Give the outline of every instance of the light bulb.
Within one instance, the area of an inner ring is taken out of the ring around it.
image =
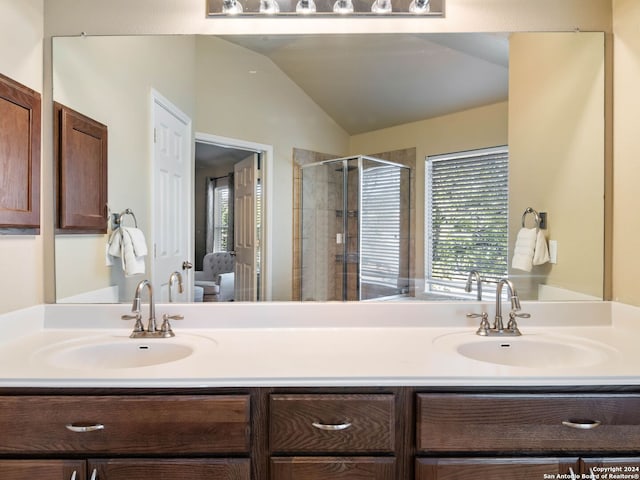
[[[420,14],[428,13],[430,10],[429,0],[412,0],[409,7],[409,13]]]
[[[374,13],[381,14],[392,13],[392,5],[391,0],[375,0],[372,5],[371,10]]]
[[[315,13],[316,11],[316,6],[314,0],[299,0],[296,6],[296,12],[299,13],[304,14],[308,14]]]
[[[233,15],[239,14],[243,12],[243,8],[241,4],[236,0],[223,0],[222,13],[226,14]]]
[[[276,0],[260,0],[259,12],[263,14],[276,14],[280,12],[279,5]]]
[[[353,5],[352,0],[337,0],[334,5],[333,9],[334,13],[345,14],[353,13],[354,9]]]

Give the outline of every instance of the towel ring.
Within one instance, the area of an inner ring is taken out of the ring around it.
[[[133,218],[135,228],[137,228],[138,227],[137,222],[135,215],[131,209],[128,208],[118,214],[113,214],[113,224],[115,228],[117,228],[121,226],[123,216],[128,215],[132,216]]]
[[[522,227],[525,228],[525,224],[526,216],[529,214],[533,214],[535,218],[535,226],[536,228],[540,228],[540,216],[537,211],[531,208],[532,207],[527,207],[529,208],[526,208],[522,216]]]

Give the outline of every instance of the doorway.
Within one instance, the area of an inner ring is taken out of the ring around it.
[[[272,160],[272,146],[230,138],[198,133],[195,138],[194,203],[195,208],[194,229],[194,244],[196,277],[201,276],[205,255],[224,252],[233,257],[232,275],[227,275],[225,282],[225,293],[217,297],[205,296],[204,301],[261,301],[271,300],[269,253],[269,213],[267,209],[269,192],[269,166]]]

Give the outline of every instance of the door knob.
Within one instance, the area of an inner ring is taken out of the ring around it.
[[[188,270],[193,268],[193,264],[192,263],[188,261],[184,261],[182,265],[182,269],[184,270]]]

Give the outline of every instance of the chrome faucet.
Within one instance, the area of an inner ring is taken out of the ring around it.
[[[141,294],[144,287],[147,287],[149,291],[149,317],[146,332],[143,333],[152,333],[156,331],[155,306],[153,292],[153,288],[149,280],[143,280],[137,285],[133,302],[132,308],[132,312],[137,313],[141,313]]]
[[[178,293],[183,293],[183,285],[182,276],[179,271],[175,271],[171,273],[169,278],[168,289],[169,290],[168,295],[169,299],[169,303],[173,302],[172,296],[173,286],[177,278],[178,286]]]
[[[160,329],[157,328],[155,313],[155,308],[153,292],[153,288],[149,280],[142,280],[136,287],[132,308],[133,315],[123,315],[120,317],[124,320],[136,319],[136,322],[133,331],[130,336],[132,338],[166,338],[175,336],[170,324],[168,320],[179,320],[183,319],[183,315],[173,315],[163,314],[163,322]],[[143,288],[147,287],[149,291],[149,316],[147,328],[145,329],[142,322],[141,307],[141,296]]]
[[[474,278],[476,282],[477,296],[477,300],[480,301],[482,300],[482,281],[480,273],[476,270],[471,270],[468,275],[466,284],[465,288],[465,292],[471,293],[472,289],[472,282]]]
[[[510,280],[503,278],[498,281],[496,291],[496,302],[494,323],[492,327],[489,326],[488,317],[487,313],[479,314],[468,313],[467,318],[481,318],[481,323],[476,334],[483,336],[520,336],[521,334],[517,325],[516,318],[530,318],[530,314],[526,313],[517,313],[522,309],[516,288]],[[502,289],[506,284],[511,304],[511,310],[509,314],[509,321],[505,329],[502,316]]]
[[[502,315],[502,306],[501,301],[503,285],[507,285],[508,293],[510,297],[512,311],[517,311],[521,310],[521,307],[517,291],[515,287],[511,281],[505,278],[503,278],[498,281],[496,291],[496,305],[494,323],[493,328],[498,331],[503,331],[504,329]]]

